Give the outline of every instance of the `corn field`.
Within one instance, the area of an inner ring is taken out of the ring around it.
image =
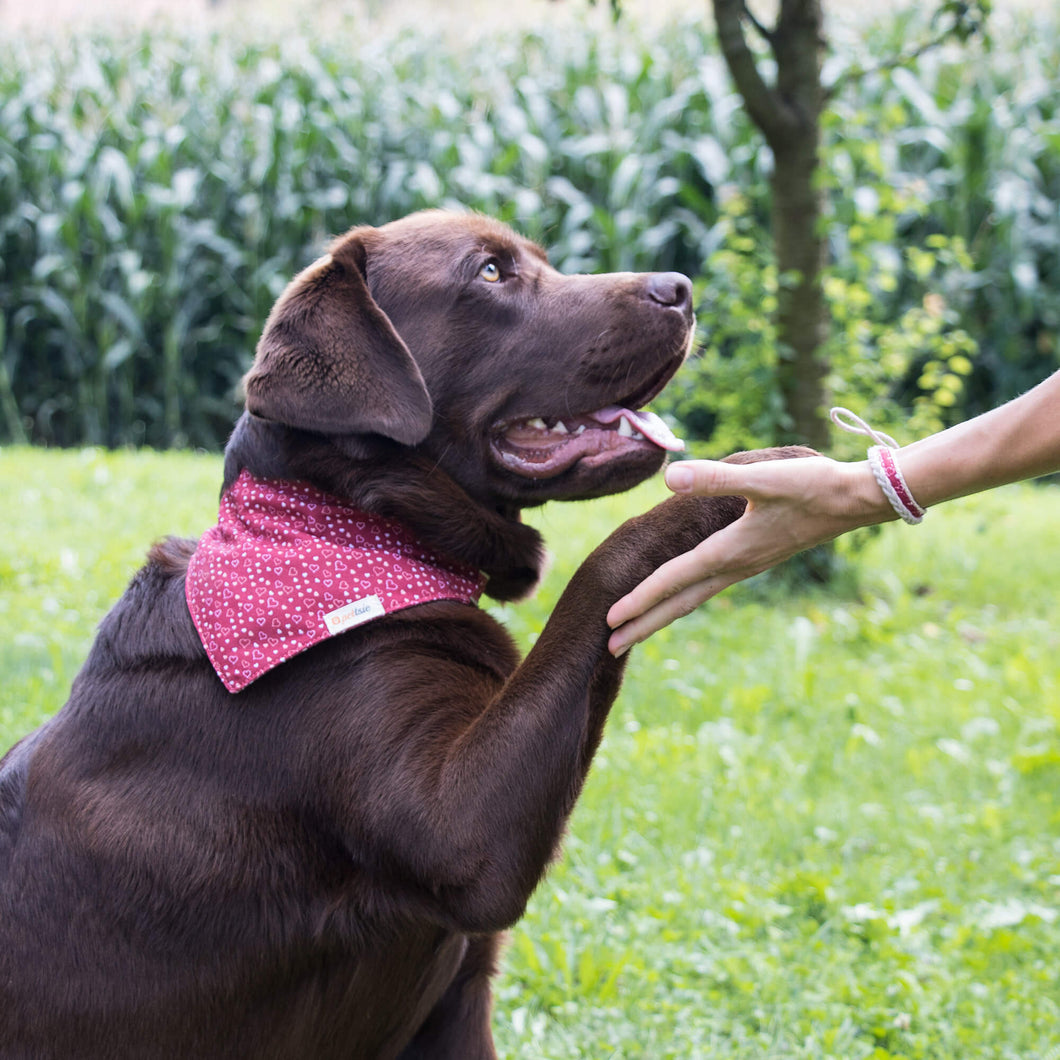
[[[769,266],[759,255],[732,258],[733,199],[740,201],[739,237],[767,247],[769,159],[740,108],[707,27],[691,18],[647,31],[626,21],[599,34],[518,30],[466,48],[407,31],[367,42],[293,34],[280,40],[168,29],[0,42],[0,440],[62,445],[220,447],[237,411],[237,388],[270,305],[288,278],[317,255],[328,238],[357,223],[378,223],[425,206],[486,210],[541,241],[564,270],[679,269],[697,278],[704,350],[731,364],[754,364],[732,322],[761,316],[762,279],[736,271]],[[940,49],[911,67],[855,77],[836,97],[830,124],[828,182],[834,206],[833,249],[848,314],[866,291],[880,325],[896,327],[933,292],[943,291],[950,327],[974,338],[953,414],[997,401],[1056,367],[1060,313],[1060,20],[1044,13],[1009,27],[988,52]],[[890,53],[916,26],[895,18],[832,53],[831,76],[842,77]],[[729,412],[713,397],[709,373],[692,369],[681,400],[698,436],[708,437]],[[913,349],[889,396],[912,401],[930,353]],[[885,190],[898,188],[887,231],[872,228]],[[930,253],[926,266],[910,249],[957,244],[961,254]],[[879,291],[869,275],[889,254],[895,264]],[[740,421],[734,440],[752,442],[763,425]],[[870,361],[879,353],[875,341],[847,356]],[[865,371],[866,386],[883,387],[879,375]],[[849,378],[860,378],[858,364],[842,365]]]

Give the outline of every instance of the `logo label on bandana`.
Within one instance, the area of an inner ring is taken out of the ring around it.
[[[386,612],[383,604],[378,596],[372,595],[348,604],[324,615],[324,620],[330,633],[334,635],[355,627],[374,618],[383,616]]]

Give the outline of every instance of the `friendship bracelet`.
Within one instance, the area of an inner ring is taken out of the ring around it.
[[[830,418],[835,425],[848,432],[867,436],[877,443],[868,450],[867,455],[869,464],[874,476],[882,491],[894,510],[907,524],[919,524],[922,520],[926,511],[914,500],[892,452],[899,448],[897,442],[888,435],[875,430],[857,415],[842,407],[835,407],[830,410]]]

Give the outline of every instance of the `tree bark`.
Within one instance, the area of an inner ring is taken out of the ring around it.
[[[757,24],[743,0],[712,0],[721,51],[747,110],[774,155],[772,225],[776,263],[781,280],[776,317],[779,351],[778,379],[787,420],[777,442],[797,441],[822,449],[828,438],[824,415],[826,366],[820,352],[828,333],[828,317],[820,278],[827,261],[827,242],[822,232],[823,200],[816,176],[821,152],[821,114],[826,100],[820,77],[824,44],[821,0],[781,0],[777,22],[772,31]],[[776,81],[770,85],[763,77],[746,37],[747,25],[753,25],[769,43],[776,61]]]

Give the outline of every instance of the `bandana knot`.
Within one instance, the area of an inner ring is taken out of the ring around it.
[[[323,640],[381,616],[424,602],[447,600],[476,604],[486,578],[472,568],[422,546],[401,523],[355,509],[305,483],[257,479],[245,470],[222,497],[218,524],[203,535],[188,566],[185,593],[191,616],[214,669],[230,693],[240,691],[269,670]]]

